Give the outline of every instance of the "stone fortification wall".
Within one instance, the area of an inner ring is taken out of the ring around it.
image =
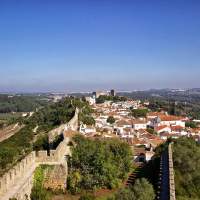
[[[164,151],[161,156],[160,165],[160,169],[158,186],[158,190],[157,199],[162,200],[176,200],[175,189],[174,173],[173,162],[172,146],[171,142],[168,146],[167,150]]]
[[[12,196],[18,200],[25,200],[30,199],[31,192],[33,185],[33,183],[34,173],[31,173],[29,177],[26,178],[22,185],[20,185],[19,190],[18,188],[17,192]]]
[[[50,150],[50,155],[47,154],[47,151],[42,151],[36,152],[32,152],[28,155],[0,178],[0,200],[9,200],[9,198],[17,198],[17,200],[22,200],[30,199],[30,195],[33,182],[33,178],[34,172],[36,167],[41,164],[58,165],[62,165],[66,171],[67,175],[67,167],[66,156],[71,155],[70,148],[68,145],[69,141],[69,138],[64,138],[64,141],[61,142],[55,150]],[[50,132],[50,138],[53,139],[58,135],[62,134],[64,130],[70,129],[73,130],[78,130],[78,116],[80,110],[76,109],[74,117],[66,124],[62,125],[56,129]]]
[[[47,152],[48,151],[38,151],[36,154],[36,163],[41,164],[45,163],[48,164],[54,164],[64,162],[64,160],[62,159],[64,159],[66,155],[70,155],[71,151],[70,153],[70,147],[68,146],[69,140],[68,138],[65,138],[64,141],[61,142],[56,149],[57,150],[50,150],[49,156]]]
[[[67,130],[71,130],[76,131],[78,128],[78,120],[79,110],[80,109],[76,108],[75,113],[73,117],[68,123],[60,125],[59,127],[52,130],[48,133],[49,138],[49,142],[53,142],[53,140],[54,140],[56,136],[63,134],[64,131]]]
[[[68,129],[70,129],[74,131],[76,131],[78,128],[78,122],[79,110],[80,109],[76,108],[74,116],[68,123]]]
[[[69,138],[65,138],[58,146],[56,150],[51,150],[49,155],[48,156],[47,151],[41,151],[37,152],[33,152],[28,155],[20,162],[0,178],[0,200],[9,200],[9,198],[14,197],[18,199],[16,200],[26,200],[26,195],[29,199],[31,193],[31,189],[33,184],[33,180],[34,172],[37,166],[41,164],[56,165],[62,165],[65,170],[65,171],[67,175],[68,169],[66,157],[67,155],[71,155],[70,148],[68,145],[69,141]]]
[[[31,192],[26,187],[28,184],[30,189],[32,186],[30,180],[24,180],[25,176],[29,174],[30,171],[30,178],[32,175],[33,170],[34,172],[35,166],[35,152],[33,152],[28,155],[20,162],[17,164],[0,178],[0,200],[6,200],[10,198],[10,196],[14,196],[15,198],[15,193],[19,192],[25,188],[26,188],[27,193]],[[21,187],[19,187],[19,182],[21,183]],[[18,196],[20,196],[19,193]],[[18,199],[21,200],[21,198]]]
[[[170,200],[176,200],[175,189],[174,173],[173,162],[172,146],[172,144],[170,143],[168,148],[168,152],[169,166],[169,188]]]

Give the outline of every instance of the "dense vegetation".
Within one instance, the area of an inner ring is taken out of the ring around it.
[[[192,121],[189,121],[185,123],[185,126],[188,127],[193,128],[197,128],[197,123],[196,123]]]
[[[196,143],[193,139],[187,138],[180,138],[174,142],[173,149],[173,158],[174,162],[175,176],[176,194],[177,200],[196,200],[200,199],[200,145]]]
[[[155,198],[155,193],[153,188],[151,184],[144,178],[140,179],[137,179],[134,185],[133,186],[120,188],[118,191],[108,197],[105,197],[101,199],[108,200],[154,200]],[[87,193],[85,194],[84,194],[78,199],[81,200],[98,200],[102,198],[95,197],[93,194]]]
[[[108,123],[113,124],[114,124],[116,120],[115,119],[113,116],[109,116],[107,120]]]
[[[126,188],[124,188],[120,190],[115,194],[113,198],[109,198],[109,200],[153,200],[155,199],[155,195],[153,187],[146,179],[142,178],[143,179],[137,179],[135,183],[132,187]]]
[[[78,193],[84,190],[93,190],[99,188],[113,188],[118,187],[122,180],[124,180],[131,168],[132,157],[131,156],[131,151],[128,145],[118,140],[93,140],[87,139],[79,135],[74,137],[75,146],[72,150],[72,156],[69,162],[68,190],[74,193]]]
[[[51,168],[51,166],[44,165],[40,165],[42,166],[37,167],[34,174],[34,178],[33,187],[31,193],[31,200],[50,200],[51,198],[51,193],[44,188],[43,185],[44,180],[45,176],[45,171],[47,168]]]
[[[148,112],[148,110],[146,109],[131,109],[131,115],[135,117],[135,118],[146,117],[146,116]]]
[[[88,102],[85,101],[85,99],[84,97],[81,101],[75,98],[73,101],[73,104],[80,109],[79,116],[79,121],[83,123],[83,124],[90,125],[94,125],[95,123],[95,121],[91,114],[93,113],[93,111],[91,107],[88,103]]]
[[[33,111],[37,108],[43,106],[47,104],[47,100],[46,97],[42,96],[24,95],[16,95],[12,96],[0,94],[0,113],[20,112],[28,112]]]
[[[70,120],[74,114],[75,110],[75,108],[72,104],[72,103],[71,99],[67,98],[57,103],[52,104],[44,107],[37,112],[30,118],[25,121],[25,123],[26,125],[36,127],[38,124],[39,128],[38,131],[48,131],[55,127],[60,125],[61,124]]]
[[[104,103],[106,101],[111,101],[116,102],[125,101],[128,99],[126,97],[120,96],[106,96],[102,95],[97,98],[96,99],[96,103],[99,104]]]
[[[22,113],[18,113],[20,112],[16,113],[0,113],[0,128],[6,127],[7,126],[11,124],[13,124],[17,122],[20,122],[20,118],[22,118]]]
[[[19,160],[23,158],[25,155],[31,151],[31,144],[30,142],[33,138],[32,130],[31,127],[24,127],[24,128],[20,130],[20,131],[10,138],[0,143],[0,175],[8,168],[12,166],[14,164]]]
[[[184,91],[177,91],[166,89],[162,89],[164,90],[155,90],[141,91],[137,91],[129,93],[119,93],[119,95],[122,95],[130,98],[144,100],[142,101],[146,101],[146,100],[150,102],[149,108],[154,111],[158,111],[162,110],[166,111],[170,114],[175,115],[185,115],[189,116],[193,118],[200,119],[200,89],[191,89]]]
[[[30,152],[34,146],[34,150],[48,149],[48,146],[46,133],[53,128],[57,126],[70,120],[74,114],[75,110],[75,107],[87,107],[87,103],[83,102],[78,99],[67,98],[59,102],[54,104],[48,105],[40,109],[36,112],[29,118],[26,119],[22,122],[26,125],[20,131],[13,136],[6,140],[0,143],[0,174],[1,176],[4,172]],[[33,130],[37,125],[38,127],[37,131],[35,134]],[[36,141],[33,143],[34,139]],[[57,144],[53,144],[54,146]],[[84,113],[83,116],[84,118]]]

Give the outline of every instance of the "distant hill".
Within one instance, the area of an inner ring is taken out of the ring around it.
[[[200,88],[195,88],[191,89],[154,89],[142,91],[124,92],[117,93],[117,95],[129,97],[135,99],[139,99],[143,100],[155,98],[165,99],[173,101],[188,102],[195,102],[195,103],[200,101]]]
[[[15,95],[9,94],[0,94],[0,113],[4,113],[19,112],[29,112],[33,111],[37,108],[43,106],[47,104],[49,100],[46,95],[40,95],[14,94]]]

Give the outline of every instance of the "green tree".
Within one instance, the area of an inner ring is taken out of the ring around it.
[[[79,192],[81,190],[92,190],[96,188],[100,188],[104,187],[109,188],[114,188],[119,186],[119,183],[127,177],[127,173],[130,171],[131,167],[132,157],[132,153],[129,146],[127,144],[116,139],[110,140],[92,140],[82,137],[84,136],[77,135],[73,139],[76,145],[72,150],[72,156],[69,162],[68,189],[73,193]],[[78,172],[80,176],[78,180],[73,176]]]
[[[60,124],[68,122],[74,115],[75,109],[77,107],[79,107],[81,111],[80,112],[89,117],[89,119],[86,118],[87,123],[94,123],[94,119],[90,118],[90,114],[92,111],[88,104],[76,98],[66,98],[61,101],[56,103],[52,103],[45,106],[37,110],[32,116],[27,118],[23,120],[24,126],[19,132],[14,135],[8,139],[0,143],[0,176],[13,165],[16,161],[20,160],[33,150],[48,149],[48,142],[46,134],[52,129],[60,125]],[[34,134],[33,130],[37,125],[38,127],[37,132]],[[0,97],[1,99],[1,94]]]
[[[155,195],[153,187],[146,179],[142,178],[143,179],[137,179],[132,189],[137,200],[153,200],[155,199]]]
[[[113,124],[115,123],[115,118],[113,116],[109,116],[107,120],[108,123]]]
[[[68,177],[68,188],[71,192],[71,193],[75,194],[79,192],[80,192],[81,177],[82,179],[80,172],[78,171],[73,170],[75,171],[71,172],[69,176]]]
[[[49,150],[49,144],[48,137],[45,133],[45,135],[40,135],[34,143],[33,145],[33,149],[36,151],[43,150]]]
[[[128,99],[126,97],[120,96],[108,96],[102,95],[100,96],[96,99],[96,103],[99,104],[104,103],[106,101],[118,102],[122,101],[126,101]]]
[[[154,200],[155,198],[155,193],[153,187],[146,179],[142,178],[143,179],[137,179],[134,185],[135,186],[133,186],[129,188],[122,189],[117,192],[114,197],[114,200],[148,200]]]
[[[81,122],[83,122],[83,124],[90,125],[94,125],[95,123],[95,121],[93,117],[88,115],[81,114],[79,117]]]
[[[130,188],[122,188],[124,189],[120,189],[114,196],[113,200],[136,200],[135,196],[133,192]]]
[[[183,137],[176,140],[174,141],[173,150],[173,157],[175,173],[175,182],[177,199],[200,199],[200,145],[193,140],[192,138]]]
[[[51,199],[51,195],[50,194],[47,190],[43,188],[44,175],[45,169],[49,166],[41,166],[37,168],[34,175],[34,180],[33,187],[31,193],[31,200],[49,200]]]
[[[195,122],[191,121],[187,122],[185,124],[186,127],[194,128],[197,128],[197,124]]]
[[[132,116],[134,116],[136,118],[142,117],[146,117],[146,116],[148,112],[148,110],[146,109],[132,109],[131,112]]]
[[[81,200],[95,200],[95,196],[91,194],[85,194],[81,195],[82,196],[78,199]]]

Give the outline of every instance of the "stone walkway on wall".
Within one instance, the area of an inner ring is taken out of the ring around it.
[[[168,146],[168,148],[162,153],[161,158],[160,166],[161,172],[160,178],[161,182],[160,189],[160,194],[158,198],[160,200],[176,200],[175,191],[174,174],[173,161],[172,148],[172,144],[171,142]]]
[[[160,200],[169,200],[169,169],[168,156],[168,152],[166,149],[165,153],[164,151],[161,157],[162,167],[162,176],[161,191]]]

